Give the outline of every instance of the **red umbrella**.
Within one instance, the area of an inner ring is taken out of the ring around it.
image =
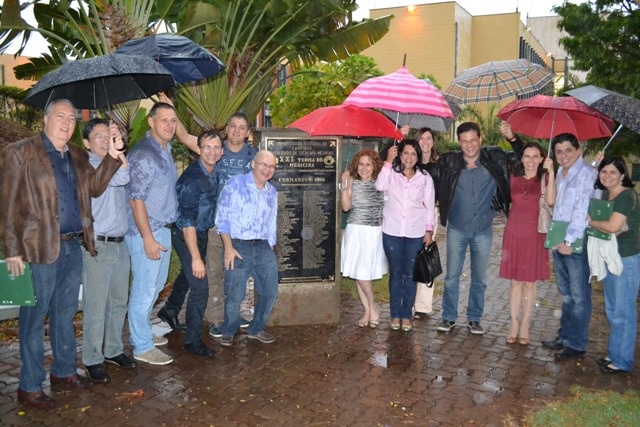
[[[303,130],[313,136],[341,136],[364,137],[381,137],[399,139],[403,139],[403,135],[397,130],[394,124],[387,117],[380,113],[373,110],[351,106],[340,105],[320,108],[306,115],[290,124],[288,128],[295,128]]]
[[[556,97],[544,95],[537,95],[531,98],[513,101],[500,110],[497,117],[509,123],[514,131],[535,138],[552,138],[561,133],[570,133],[574,135],[581,141],[596,138],[611,136],[611,130],[614,125],[613,120],[571,97]]]
[[[343,103],[343,105],[354,105],[359,107],[376,108],[384,110],[389,110],[396,113],[410,113],[454,120],[454,116],[445,98],[437,87],[415,77],[403,65],[399,70],[386,76],[376,77],[367,80],[356,87]],[[402,124],[413,124],[406,121]],[[395,114],[387,114],[392,118]]]

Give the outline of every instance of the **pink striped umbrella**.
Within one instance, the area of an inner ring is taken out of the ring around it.
[[[426,118],[442,119],[442,128],[438,129],[433,126],[434,130],[445,131],[446,127],[445,120],[453,121],[454,116],[443,94],[434,86],[413,76],[404,65],[399,70],[386,76],[371,78],[358,85],[342,104],[363,107],[380,109],[388,116],[394,118],[399,126],[408,125],[414,128],[421,126],[416,122],[421,119],[416,115],[422,115]]]

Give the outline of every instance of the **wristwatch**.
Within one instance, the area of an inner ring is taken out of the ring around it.
[[[572,242],[566,241],[565,239],[564,243],[566,247],[572,247]]]

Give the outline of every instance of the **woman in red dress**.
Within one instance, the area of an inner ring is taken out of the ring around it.
[[[546,189],[545,200],[551,207],[555,202],[556,190],[552,159],[547,157],[544,149],[537,143],[529,143],[524,145],[521,158],[513,167],[510,183],[512,204],[505,227],[499,276],[511,280],[509,297],[510,307],[511,326],[506,340],[507,344],[513,344],[517,342],[522,345],[529,345],[529,324],[536,297],[536,281],[550,279],[549,252],[543,247],[546,235],[537,231],[539,204],[543,184]],[[507,140],[517,138],[507,123],[503,123],[500,129]],[[522,317],[519,323],[518,318],[522,308]]]

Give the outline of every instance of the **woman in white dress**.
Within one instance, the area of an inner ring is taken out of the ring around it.
[[[373,293],[373,281],[381,278],[387,271],[387,264],[382,244],[382,209],[384,204],[383,193],[375,189],[375,181],[382,166],[382,162],[379,156],[375,151],[368,149],[363,149],[356,154],[341,178],[341,203],[343,212],[350,212],[347,221],[347,225],[343,233],[341,255],[341,271],[343,276],[350,277],[356,280],[357,288],[364,310],[364,314],[358,322],[358,326],[376,328],[379,323],[379,312]]]

